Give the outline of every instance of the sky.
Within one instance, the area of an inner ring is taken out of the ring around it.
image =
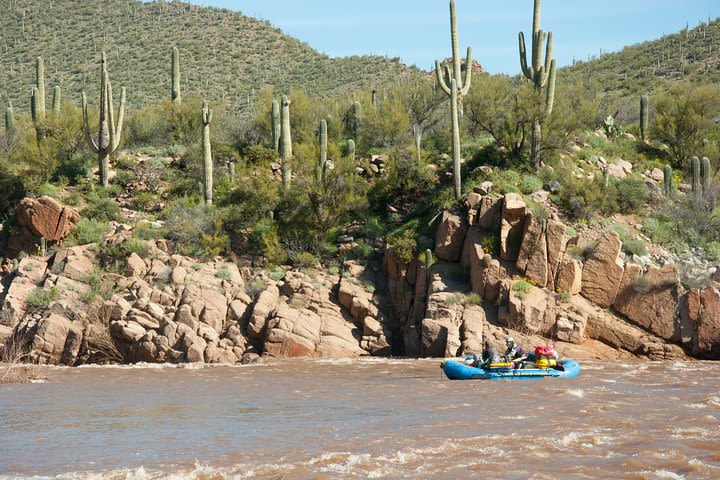
[[[401,58],[404,63],[429,70],[437,59],[450,57],[449,0],[188,0],[200,5],[221,7],[239,11],[245,15],[263,19],[321,52],[334,57],[341,56],[372,54]],[[623,47],[679,31],[689,22],[691,27],[720,15],[720,0],[545,0],[543,4],[542,29],[554,31],[554,54],[560,67],[572,63],[573,58],[585,59],[602,51],[617,51]],[[464,55],[467,45],[472,45],[474,56],[489,73],[519,73],[518,44],[518,31],[523,30],[527,36],[532,27],[533,0],[456,0],[459,27],[460,47]]]

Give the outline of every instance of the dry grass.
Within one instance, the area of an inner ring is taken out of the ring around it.
[[[27,348],[27,342],[16,334],[7,341],[0,349],[0,384],[24,383],[39,379],[40,368],[38,365],[22,363],[28,359]]]
[[[108,312],[101,308],[101,303],[96,302],[89,306],[87,313],[87,323],[84,340],[89,360],[93,363],[123,363],[123,356],[115,344],[110,334],[109,329],[110,318]]]

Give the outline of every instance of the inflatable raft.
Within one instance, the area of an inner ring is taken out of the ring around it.
[[[508,364],[492,365],[488,368],[474,367],[455,360],[446,360],[441,363],[441,367],[446,376],[452,380],[501,380],[505,379],[524,380],[536,380],[544,378],[574,378],[580,373],[580,367],[578,363],[572,360],[559,360],[556,366],[547,368],[527,368],[515,369],[512,365]]]

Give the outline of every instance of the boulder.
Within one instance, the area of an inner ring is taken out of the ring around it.
[[[60,242],[70,235],[80,219],[79,213],[73,208],[64,206],[54,199],[48,196],[44,196],[37,199],[27,197],[21,200],[16,212],[16,219],[18,226],[24,227],[38,238],[44,238],[50,242]]]
[[[565,255],[559,265],[555,286],[556,291],[561,292],[565,292],[571,295],[576,295],[580,293],[582,289],[582,279],[583,263],[579,260],[575,259],[568,255]]]
[[[526,205],[521,195],[514,193],[507,193],[504,198],[500,234],[500,241],[501,259],[509,261],[516,261],[520,250],[527,211]]]
[[[608,231],[599,238],[595,247],[589,254],[583,268],[581,293],[587,299],[604,308],[612,306],[614,302],[623,276],[624,266],[619,256],[622,244],[617,233]]]
[[[31,357],[41,363],[56,365],[63,363],[69,365],[74,365],[76,359],[80,349],[83,329],[79,323],[72,322],[65,316],[53,313],[38,322],[37,331],[32,341],[31,348]]]
[[[320,341],[321,327],[321,319],[317,314],[307,309],[296,310],[281,302],[277,307],[273,316],[268,320],[266,334],[263,349],[265,355],[277,357],[291,357],[314,356],[317,345]]]
[[[720,292],[717,288],[709,287],[701,292],[691,291],[689,295],[689,302],[692,306],[690,315],[695,321],[695,331],[692,340],[692,349],[694,354],[711,359],[720,359]],[[691,296],[694,300],[690,300]]]
[[[555,280],[557,277],[560,264],[566,244],[565,236],[567,228],[563,223],[552,219],[547,222],[546,234],[547,252],[547,260],[548,280],[547,287],[553,291],[555,288]]]
[[[530,292],[526,296],[521,294],[513,287],[518,282],[513,282],[513,286],[510,290],[508,305],[508,309],[507,326],[512,329],[527,332],[534,334],[543,334],[547,329],[545,324],[546,312],[548,305],[548,299],[546,293],[541,289],[532,287]]]
[[[503,200],[502,197],[492,196],[484,196],[478,206],[477,213],[477,225],[482,229],[495,233],[499,232],[502,215]]]
[[[524,273],[526,277],[534,282],[539,286],[543,287],[547,285],[548,277],[547,248],[547,241],[541,223],[534,219],[532,213],[528,213],[526,218],[522,241],[516,265],[519,270]]]
[[[421,357],[442,357],[446,356],[446,348],[448,336],[448,327],[442,323],[429,318],[422,319],[421,344]]]
[[[482,351],[483,333],[483,325],[486,320],[485,311],[480,305],[473,305],[464,309],[462,318],[462,322],[460,330],[461,340],[461,351],[468,352],[478,353]]]
[[[435,245],[435,253],[440,259],[453,262],[458,261],[462,250],[467,227],[462,218],[458,215],[445,211],[442,215],[436,234]]]
[[[465,271],[471,271],[473,263],[477,263],[481,261],[484,255],[483,249],[481,245],[482,234],[477,226],[472,226],[468,228],[465,238],[460,259],[460,263]]]
[[[127,258],[125,272],[125,276],[130,277],[142,277],[146,274],[147,269],[146,265],[144,261],[137,253],[134,252]]]
[[[680,340],[679,323],[679,305],[680,289],[678,277],[674,265],[669,264],[661,268],[651,267],[644,275],[641,266],[634,264],[627,264],[621,284],[614,305],[614,309],[625,316],[634,323],[641,326],[656,335],[666,340]]]
[[[266,290],[260,293],[255,302],[248,326],[248,338],[253,345],[260,346],[264,340],[265,327],[271,312],[275,309],[279,302],[279,289],[274,285],[269,285]]]

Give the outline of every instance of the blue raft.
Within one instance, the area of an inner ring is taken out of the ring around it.
[[[448,360],[442,362],[441,367],[446,376],[452,380],[501,380],[505,379],[522,380],[536,380],[544,378],[574,378],[580,373],[580,365],[576,361],[566,359],[557,361],[557,366],[543,369],[537,368],[530,368],[516,369],[509,367],[488,368],[486,369],[470,366],[458,361]]]

